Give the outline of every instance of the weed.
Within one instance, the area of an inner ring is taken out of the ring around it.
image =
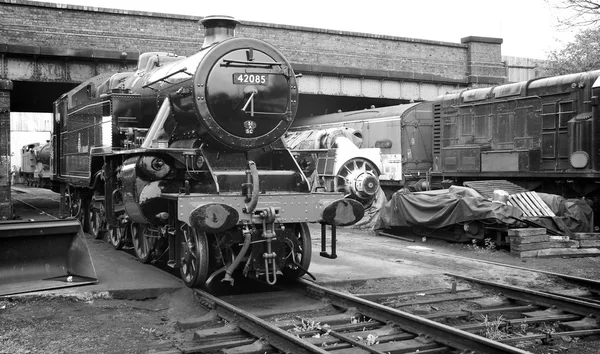
[[[364,341],[365,345],[370,346],[372,346],[380,343],[377,341],[378,337],[377,335],[369,334],[368,335],[365,339],[361,338],[363,337],[357,336],[357,340],[362,341]]]
[[[540,324],[539,330],[543,333],[551,334],[555,333],[557,328],[560,325],[557,323],[547,323],[543,322],[545,323]]]
[[[357,324],[366,322],[370,322],[372,320],[370,319],[367,320],[365,316],[361,316],[359,317],[351,317],[350,319],[350,323],[353,324]]]
[[[525,335],[528,333],[529,325],[530,324],[524,323],[520,323],[517,327],[513,329],[516,334]]]
[[[295,324],[293,329],[292,330],[296,332],[300,332],[316,330],[320,330],[321,328],[320,322],[316,322],[312,320],[302,318],[301,320],[301,324],[297,325]]]
[[[147,327],[141,327],[141,331],[143,332],[150,333],[154,333],[156,330],[156,328],[151,327],[145,328]]]
[[[495,251],[497,248],[497,246],[494,241],[493,242],[491,238],[486,238],[484,241],[484,246],[487,251]]]
[[[476,239],[472,239],[471,241],[471,245],[466,246],[474,251],[481,252],[492,252],[497,250],[497,246],[495,242],[490,238],[486,238],[484,239],[484,243],[483,247],[478,245],[478,240]]]
[[[495,340],[499,340],[501,339],[510,337],[505,331],[506,326],[503,330],[501,328],[504,324],[503,316],[500,316],[494,320],[490,319],[487,314],[483,315],[480,315],[486,328],[482,331],[482,335],[489,339]]]

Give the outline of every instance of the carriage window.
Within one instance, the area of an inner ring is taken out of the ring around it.
[[[573,101],[568,101],[566,102],[560,102],[559,105],[559,127],[563,127],[567,126],[567,122],[572,118],[575,116],[575,105]]]
[[[474,119],[474,138],[486,138],[487,136],[487,117],[485,116],[476,116]]]
[[[455,124],[453,120],[445,120],[444,123],[442,141],[442,147],[445,147],[450,146],[456,144],[457,136],[457,127],[456,122]]]
[[[512,142],[514,137],[513,126],[514,115],[511,113],[503,113],[498,115],[496,124],[496,130],[497,134],[496,135],[498,139],[497,142],[500,143],[505,143]]]
[[[528,136],[526,130],[527,130],[528,108],[530,107],[521,107],[515,109],[515,117],[514,126],[515,124],[514,135],[516,137],[524,137]]]
[[[542,107],[542,128],[545,129],[550,129],[555,128],[555,116],[556,110],[554,102],[549,104],[544,104]]]
[[[473,115],[471,114],[465,114],[460,116],[461,135],[465,136],[469,136],[473,135]]]

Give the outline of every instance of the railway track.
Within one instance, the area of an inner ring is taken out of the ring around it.
[[[552,275],[577,286],[589,289],[590,295],[583,296],[544,291],[536,292],[451,274],[459,283],[473,285],[468,288],[435,289],[383,294],[368,294],[350,295],[323,288],[306,281],[285,290],[275,289],[264,293],[218,297],[197,290],[198,299],[211,312],[206,316],[180,321],[179,326],[188,340],[175,349],[165,347],[163,353],[219,352],[226,353],[273,353],[277,352],[298,353],[348,352],[355,353],[427,353],[473,351],[484,353],[526,353],[524,350],[510,346],[522,342],[537,340],[549,342],[558,337],[580,337],[600,334],[595,318],[600,314],[600,303],[597,299],[600,283],[592,280],[497,263],[476,260],[482,262]],[[487,297],[482,288],[489,289],[506,297],[507,303],[479,308],[448,311],[436,304],[452,301],[467,301]],[[490,329],[490,324],[498,328],[540,327],[541,331],[506,336],[492,340],[476,335]],[[411,306],[429,306],[433,311],[411,313]]]
[[[464,276],[452,274],[447,275],[476,284],[502,294],[507,298],[513,301],[525,304],[540,309],[536,311],[522,310],[517,306],[496,311],[497,313],[510,312],[521,316],[500,322],[503,326],[537,323],[552,323],[559,324],[554,332],[548,333],[534,334],[510,338],[504,338],[499,341],[506,343],[539,339],[549,340],[553,338],[569,336],[570,337],[579,337],[596,335],[600,334],[600,326],[596,319],[600,316],[600,304],[597,298],[597,294],[592,298],[563,294],[555,292],[531,290]],[[587,284],[588,289],[597,289],[598,281],[580,278],[575,278],[578,285]],[[569,276],[556,274],[554,276],[561,276],[566,279],[573,279]],[[472,327],[462,327],[467,330]]]
[[[18,202],[13,204],[14,213],[18,215],[22,213],[29,214],[34,212],[43,218],[58,219],[59,217],[58,209],[59,201],[49,197],[41,195],[36,195],[34,201],[30,200],[32,196],[18,189],[12,189],[11,191],[13,194],[11,198],[12,202]],[[46,211],[51,209],[51,212]]]
[[[428,291],[414,291],[374,294],[364,294],[359,296],[410,312],[419,313],[422,317],[448,324],[465,331],[476,333],[483,333],[499,342],[508,344],[527,343],[538,340],[545,344],[552,343],[555,339],[591,336],[600,334],[600,327],[596,320],[600,308],[595,298],[566,295],[553,292],[537,291],[454,274],[446,274],[460,281],[460,287],[454,281],[452,289],[435,289]],[[578,287],[587,283],[589,289],[596,289],[598,281],[576,278]],[[482,304],[478,309],[463,302],[466,301]],[[567,278],[572,277],[555,274]]]
[[[205,316],[181,321],[178,326],[183,329],[200,328],[193,331],[193,340],[181,346],[176,350],[169,350],[162,353],[204,353],[208,352],[231,353],[328,353],[436,353],[470,351],[485,353],[527,353],[522,350],[475,334],[353,295],[325,288],[304,280],[285,290],[258,294],[232,296],[220,298],[199,290],[195,291],[201,303],[211,311]]]
[[[189,331],[190,340],[174,349],[165,350],[161,353],[328,353],[448,353],[470,351],[480,353],[529,353],[512,345],[539,340],[547,344],[560,337],[581,337],[600,334],[595,318],[600,311],[600,305],[593,302],[505,285],[457,275],[448,274],[459,281],[450,288],[379,294],[349,294],[326,288],[302,279],[295,285],[263,293],[236,295],[218,297],[195,289],[199,302],[210,311],[204,316],[183,320],[178,323],[180,330]],[[455,311],[433,311],[427,314],[410,313],[410,307],[416,305],[436,308],[435,304],[490,297],[485,291],[504,295],[505,304]],[[504,335],[491,339],[477,334],[489,334],[491,329]],[[414,301],[415,294],[420,300]],[[588,280],[593,285],[597,282]]]
[[[508,264],[485,260],[460,256],[452,254],[448,254],[440,252],[435,252],[434,255],[456,259],[460,259],[485,264],[516,269],[522,271],[528,271],[547,275],[559,278],[575,285],[586,287],[593,293],[600,294],[600,281],[573,276],[564,274],[540,270]],[[404,252],[423,254],[425,251],[417,250],[403,249]]]
[[[520,272],[528,272],[536,274],[542,274],[547,276],[551,279],[559,280],[564,283],[570,288],[585,288],[587,293],[579,291],[579,294],[571,294],[555,289],[552,291],[544,290],[548,293],[594,303],[600,304],[600,281],[564,274],[547,271],[491,261],[475,258],[466,257],[453,254],[449,254],[441,252],[429,252],[421,250],[414,250],[403,248],[402,252],[418,254],[424,254],[456,260],[465,260],[465,261],[490,265],[497,267],[501,267],[514,269]]]

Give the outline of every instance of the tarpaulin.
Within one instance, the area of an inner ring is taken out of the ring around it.
[[[413,193],[403,190],[396,192],[392,197],[382,208],[374,229],[387,229],[393,227],[409,227],[418,226],[436,229],[475,220],[493,219],[510,224],[515,223],[511,216],[519,218],[523,215],[519,209],[503,203],[488,200],[478,196],[474,193],[465,193],[466,191],[461,189],[460,194],[448,193],[432,195],[419,193]]]
[[[556,216],[561,218],[571,232],[592,232],[593,211],[587,201],[582,199],[566,199],[557,195],[542,193],[537,193],[544,203],[549,206],[549,207]]]

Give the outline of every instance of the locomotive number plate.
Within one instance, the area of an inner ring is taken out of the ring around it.
[[[268,85],[268,74],[250,73],[233,73],[233,84],[250,85],[248,84],[255,85]]]

